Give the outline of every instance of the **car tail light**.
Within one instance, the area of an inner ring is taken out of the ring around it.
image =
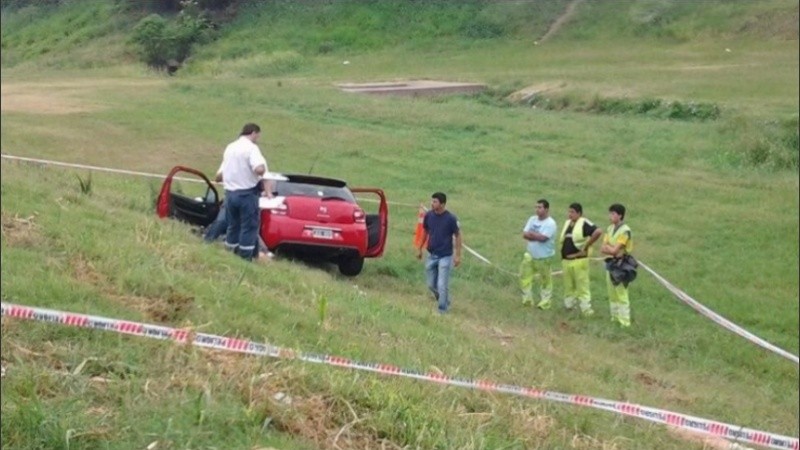
[[[366,218],[365,214],[363,210],[359,208],[356,208],[353,213],[353,219],[355,223],[365,223],[365,218]]]

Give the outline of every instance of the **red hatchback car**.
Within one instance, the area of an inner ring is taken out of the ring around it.
[[[388,227],[388,207],[385,195],[381,189],[369,188],[349,188],[343,180],[307,175],[283,174],[274,183],[273,199],[261,198],[261,219],[259,235],[271,252],[279,254],[288,254],[336,263],[341,273],[348,276],[355,276],[361,272],[365,258],[382,257],[387,237]],[[205,175],[194,169],[178,166],[169,173],[164,182],[157,203],[157,213],[161,218],[170,217],[203,227],[210,225],[216,218],[222,203],[218,190]],[[204,195],[195,197],[173,190],[173,180],[202,182],[206,185]],[[357,202],[354,193],[376,195],[378,204],[377,213],[369,215]],[[175,177],[181,171],[200,177],[188,179]]]

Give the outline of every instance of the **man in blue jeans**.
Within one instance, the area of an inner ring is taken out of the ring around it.
[[[221,237],[224,238],[226,234],[228,226],[226,208],[225,203],[222,203],[220,210],[217,217],[214,222],[207,227],[203,235],[203,239],[208,243],[212,243]],[[262,238],[258,235],[258,241],[257,250],[252,257],[259,259],[270,258],[274,256],[269,250]]]
[[[216,180],[222,182],[225,189],[225,206],[226,220],[228,225],[225,242],[226,248],[238,254],[244,259],[252,260],[257,247],[259,216],[259,197],[262,192],[270,193],[270,188],[261,189],[262,177],[267,171],[267,163],[256,143],[260,137],[260,127],[253,123],[248,123],[243,128],[238,139],[227,146],[225,150],[222,163],[217,173]]]
[[[450,303],[449,292],[449,279],[451,268],[460,265],[462,241],[458,220],[455,215],[446,210],[446,194],[439,192],[432,194],[431,210],[426,213],[423,219],[423,228],[424,232],[423,243],[418,249],[418,259],[422,259],[423,248],[427,242],[428,257],[425,264],[428,287],[438,302],[438,310],[441,315],[448,311]]]

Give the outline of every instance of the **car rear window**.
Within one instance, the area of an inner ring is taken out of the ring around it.
[[[276,195],[283,196],[298,196],[325,199],[339,199],[351,203],[356,203],[354,196],[346,187],[328,186],[288,181],[277,181],[275,187]]]

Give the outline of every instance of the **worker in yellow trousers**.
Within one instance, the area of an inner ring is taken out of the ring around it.
[[[543,198],[536,202],[536,215],[530,217],[523,229],[523,238],[528,242],[520,268],[520,287],[522,291],[522,305],[529,305],[533,304],[534,284],[538,288],[539,292],[538,306],[549,305],[552,294],[552,263],[555,253],[554,237],[557,230],[556,223],[549,214],[549,202]]]
[[[609,206],[609,218],[611,223],[605,234],[601,252],[613,259],[620,259],[631,253],[633,249],[632,233],[628,225],[624,223],[626,209],[622,204],[616,203]],[[610,308],[611,320],[618,322],[623,328],[631,325],[629,301],[627,283],[619,283],[615,285],[609,272],[606,276]]]
[[[582,205],[576,202],[569,205],[568,212],[568,218],[563,227],[559,237],[559,244],[561,253],[564,284],[564,304],[567,309],[573,309],[579,303],[582,315],[589,316],[594,314],[591,304],[591,298],[589,270],[589,257],[592,245],[602,236],[602,230],[596,226],[589,220],[582,216],[583,212]]]

